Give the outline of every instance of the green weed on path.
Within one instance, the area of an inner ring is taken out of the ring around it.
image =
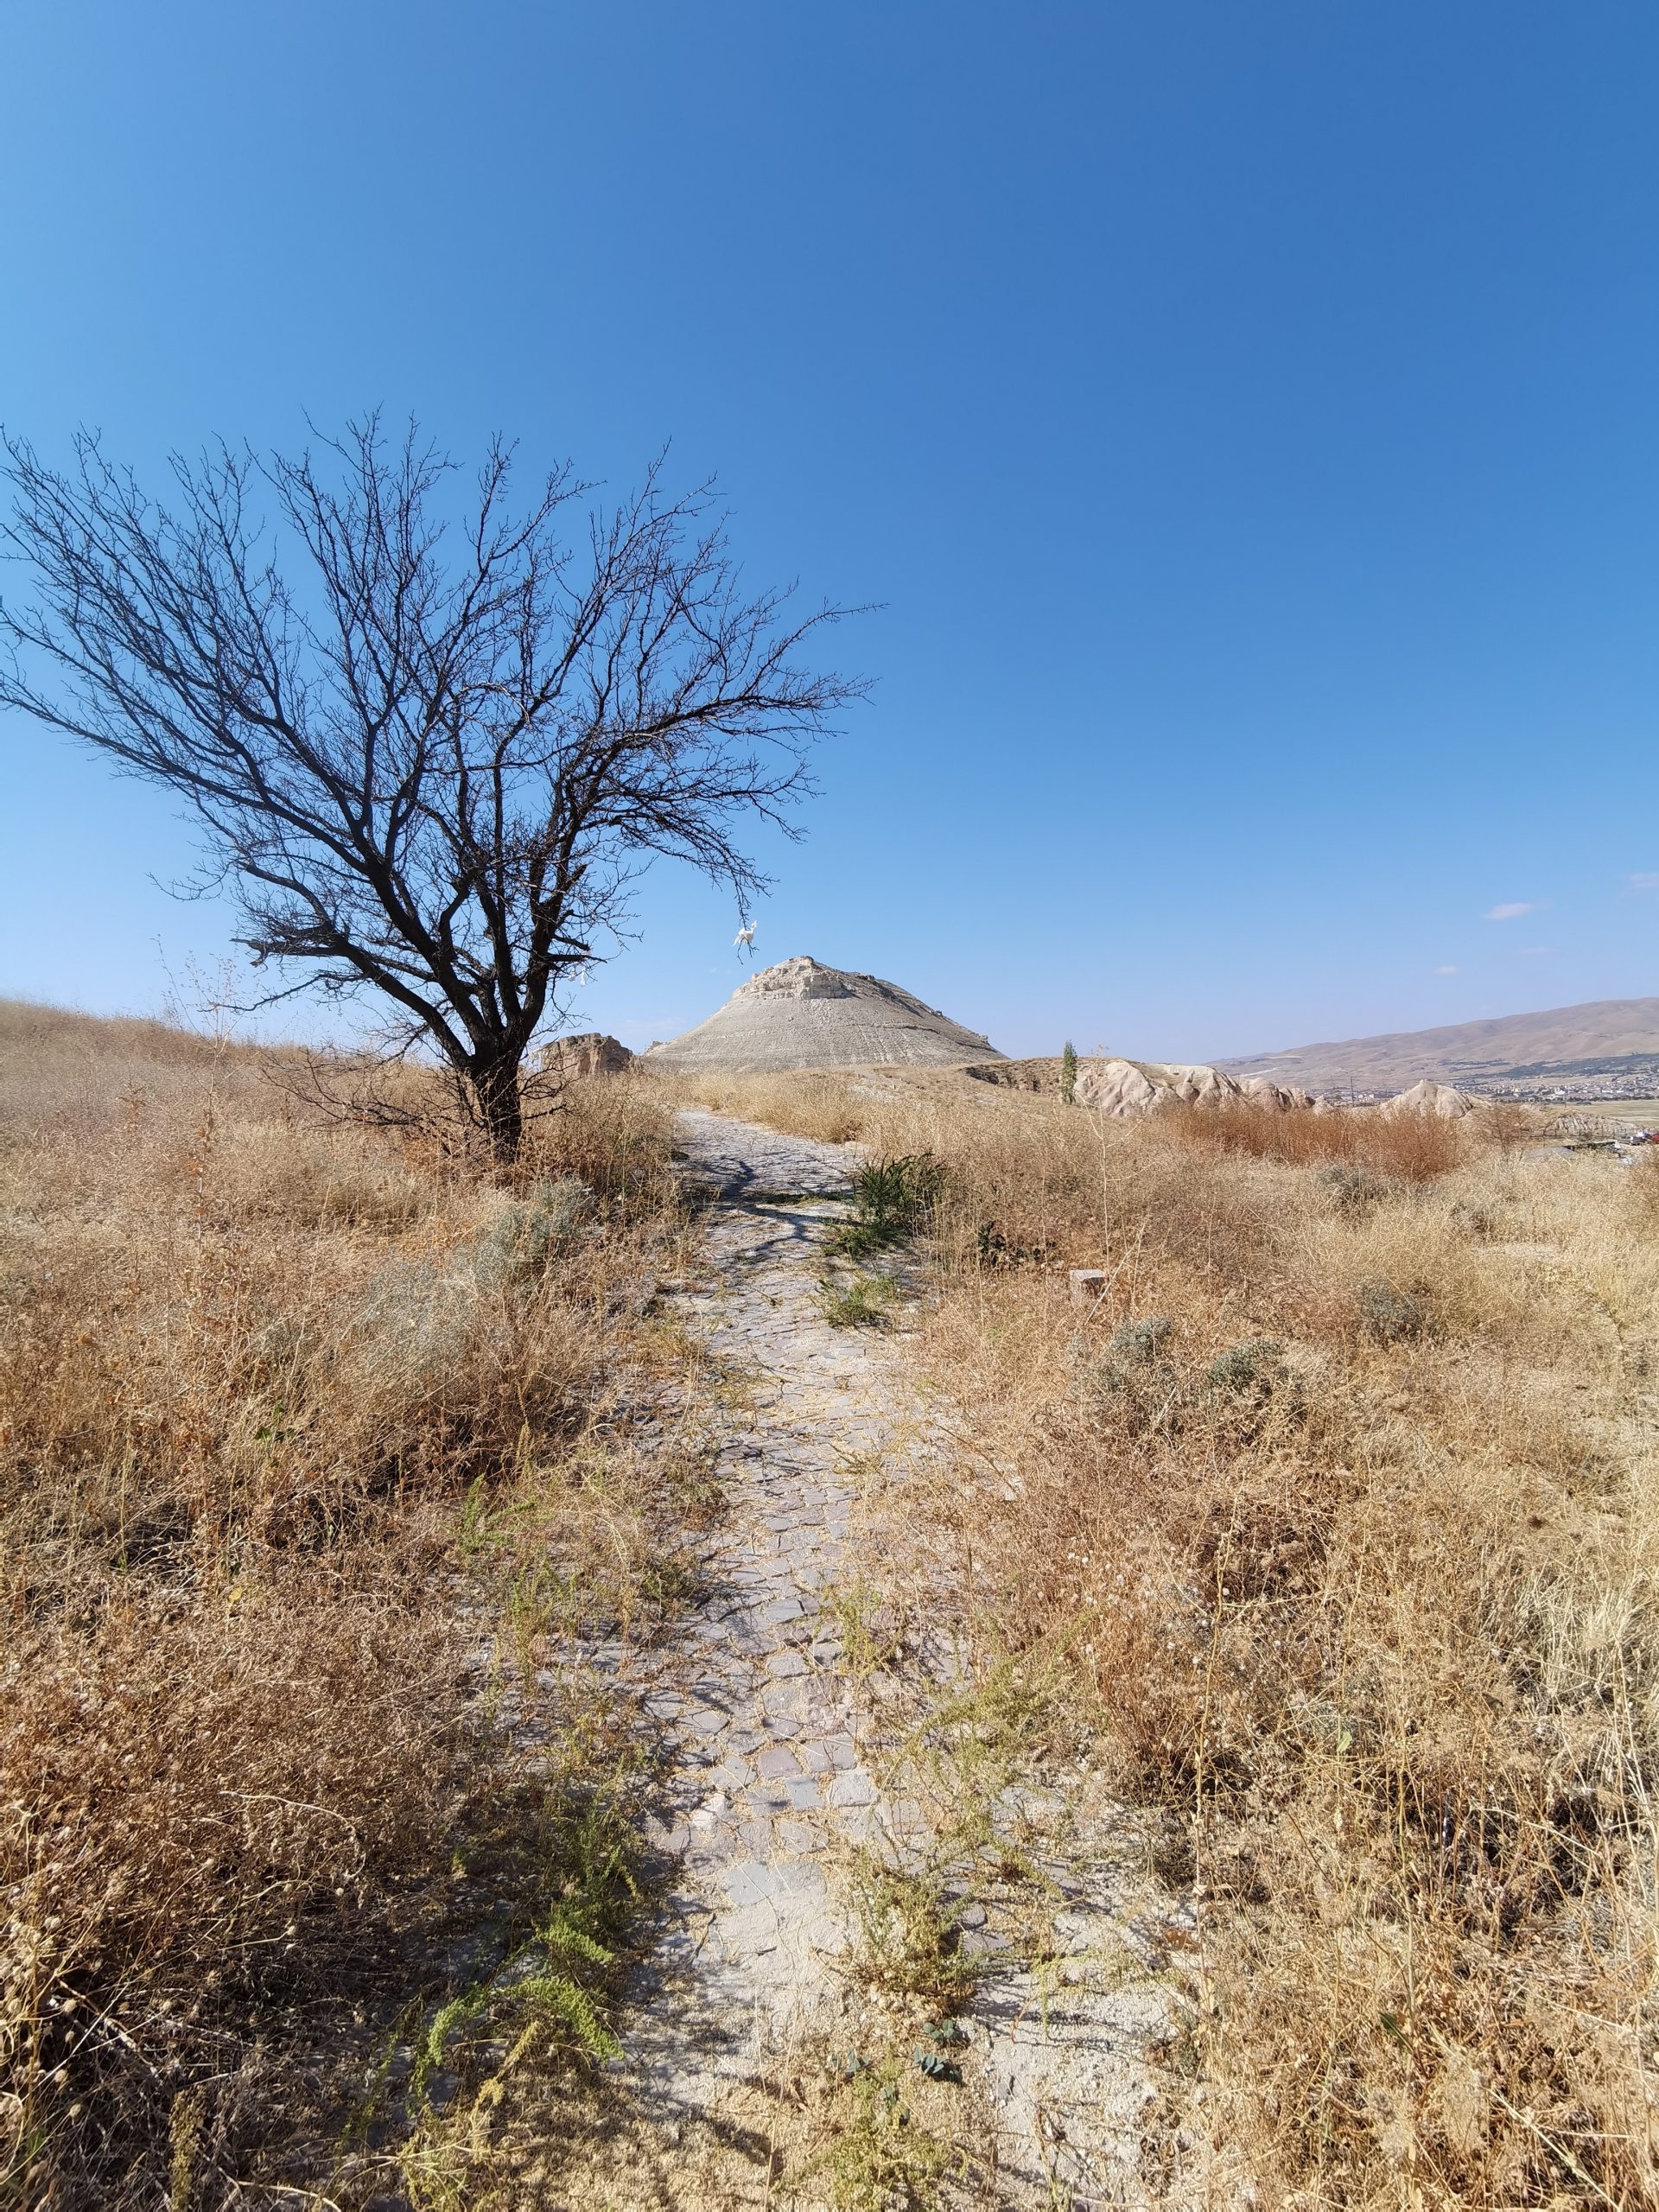
[[[824,1318],[833,1328],[884,1327],[889,1324],[892,1309],[903,1294],[895,1278],[885,1274],[861,1275],[844,1286],[827,1278],[819,1288]]]
[[[857,1169],[851,1182],[856,1218],[834,1230],[827,1241],[830,1251],[855,1261],[921,1234],[930,1225],[944,1185],[944,1166],[929,1151],[898,1155],[885,1155]]]

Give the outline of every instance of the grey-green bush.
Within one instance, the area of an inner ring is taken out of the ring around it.
[[[1210,1363],[1205,1378],[1211,1389],[1236,1395],[1267,1395],[1287,1380],[1288,1372],[1281,1344],[1271,1338],[1250,1338],[1226,1350]]]
[[[1357,1286],[1356,1300],[1361,1332],[1376,1344],[1389,1344],[1412,1340],[1423,1334],[1427,1317],[1421,1301],[1413,1294],[1398,1289],[1384,1279],[1370,1279]]]
[[[536,1182],[524,1198],[506,1205],[480,1239],[479,1262],[480,1279],[496,1287],[524,1283],[541,1277],[561,1249],[588,1224],[594,1211],[594,1194],[586,1183],[573,1178]]]
[[[1122,1370],[1148,1364],[1155,1358],[1172,1332],[1173,1324],[1166,1317],[1156,1316],[1122,1324],[1114,1333],[1107,1346],[1107,1360]]]

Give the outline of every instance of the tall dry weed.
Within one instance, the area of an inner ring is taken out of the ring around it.
[[[1177,1111],[1153,1117],[1142,1129],[1185,1147],[1270,1160],[1288,1164],[1348,1163],[1382,1175],[1421,1183],[1450,1172],[1470,1148],[1472,1141],[1461,1121],[1408,1114],[1391,1118],[1365,1109],[1318,1112],[1307,1108],[1280,1111],[1236,1100],[1191,1111]]]
[[[342,2065],[360,2063],[385,2008],[443,1976],[453,1866],[515,1821],[512,1883],[540,1879],[536,1810],[472,1678],[481,1621],[515,1607],[520,1526],[535,1529],[537,1571],[584,1591],[587,1614],[637,1611],[684,1506],[619,1433],[601,1454],[594,1444],[618,1390],[646,1387],[622,1319],[671,1221],[668,1123],[658,1103],[623,1082],[573,1086],[510,1186],[481,1179],[461,1160],[320,1117],[263,1079],[259,1056],[167,1031],[0,1006],[0,1598],[9,1621],[0,1701],[0,2192],[57,2206],[231,2202],[261,2173],[284,2187],[341,2119]],[[499,1634],[499,1663],[547,1659],[545,1633]]]
[[[1205,2086],[1204,2124],[1265,2201],[1297,2205],[1647,2203],[1659,2192],[1655,2048],[1659,1649],[1652,1595],[1659,1573],[1659,1243],[1653,1168],[1527,1154],[1511,1131],[1357,1116],[1195,1112],[1122,1125],[990,1085],[846,1084],[846,1113],[876,1149],[932,1152],[946,1166],[935,1248],[942,1274],[925,1351],[969,1448],[946,1471],[933,1510],[954,1542],[964,1609],[984,1637],[1062,1664],[1116,1759],[1119,1783],[1166,1820],[1166,1870],[1186,1878],[1199,1908],[1200,1949],[1170,1960],[1191,2000],[1173,2075]],[[1091,1309],[1071,1303],[1065,1270],[1100,1268],[1106,1287]]]

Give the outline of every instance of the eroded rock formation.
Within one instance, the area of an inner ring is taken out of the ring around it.
[[[1466,1093],[1426,1078],[1379,1105],[1376,1110],[1382,1117],[1393,1119],[1413,1114],[1443,1119],[1461,1118],[1476,1110],[1478,1102]]]
[[[623,1072],[633,1062],[635,1055],[620,1041],[601,1033],[592,1031],[555,1039],[542,1050],[541,1065],[544,1070],[565,1078]]]

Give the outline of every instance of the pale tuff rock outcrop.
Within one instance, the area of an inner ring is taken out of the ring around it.
[[[1262,1077],[1236,1081],[1224,1071],[1208,1065],[1135,1062],[1119,1058],[1099,1061],[1078,1061],[1075,1073],[1075,1098],[1102,1112],[1120,1117],[1147,1112],[1161,1104],[1221,1103],[1235,1099],[1268,1111],[1332,1111],[1327,1102],[1294,1086],[1279,1085]],[[1046,1056],[967,1066],[963,1072],[983,1083],[1051,1097],[1060,1093],[1065,1066],[1060,1056]]]
[[[1239,1087],[1243,1096],[1249,1103],[1277,1111],[1318,1109],[1324,1102],[1316,1100],[1308,1091],[1294,1086],[1279,1085],[1264,1077],[1258,1076],[1243,1079]]]
[[[1235,1103],[1274,1111],[1315,1109],[1317,1103],[1306,1092],[1255,1077],[1242,1084],[1212,1065],[1141,1063],[1113,1058],[1078,1068],[1075,1094],[1079,1102],[1114,1118],[1129,1118],[1179,1105],[1210,1107]]]
[[[1446,1119],[1461,1118],[1476,1110],[1478,1103],[1466,1093],[1426,1078],[1380,1105],[1376,1110],[1382,1117],[1393,1119],[1413,1114]]]
[[[1171,1096],[1135,1064],[1118,1058],[1079,1068],[1074,1093],[1078,1102],[1112,1117],[1127,1118],[1151,1112]]]
[[[1153,1077],[1170,1093],[1173,1103],[1198,1105],[1216,1105],[1240,1098],[1240,1088],[1236,1081],[1212,1066],[1170,1065],[1152,1069]]]
[[[541,1065],[545,1071],[565,1078],[623,1072],[632,1062],[635,1055],[616,1039],[595,1031],[560,1037],[550,1042],[541,1052]]]
[[[971,1060],[1001,1057],[988,1042],[891,983],[869,976],[828,968],[810,957],[801,955],[759,972],[741,986],[724,1007],[698,1027],[641,1056],[645,1065],[671,1072],[760,1072],[879,1065],[960,1065]]]
[[[1133,1117],[1180,1104],[1211,1105],[1243,1097],[1239,1084],[1211,1066],[1141,1063],[1112,1058],[1079,1069],[1075,1090],[1078,1101],[1116,1119]]]

